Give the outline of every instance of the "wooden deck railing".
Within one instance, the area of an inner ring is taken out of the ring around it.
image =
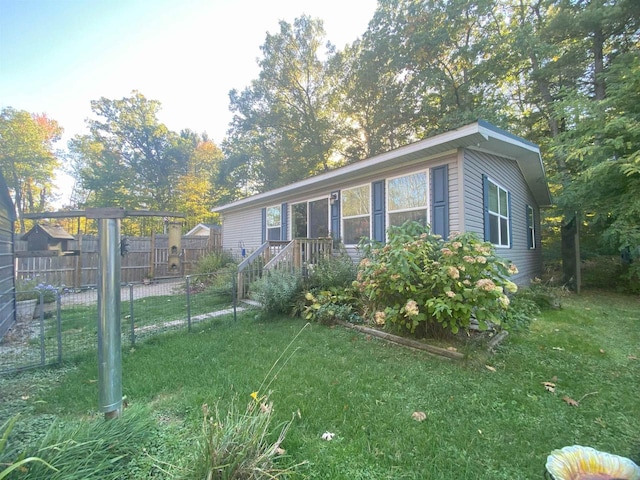
[[[238,299],[246,298],[250,284],[262,276],[262,272],[265,265],[283,249],[290,242],[282,241],[268,241],[261,245],[258,249],[253,252],[238,265],[237,282],[237,291]]]
[[[319,262],[324,256],[332,254],[333,242],[331,238],[322,238],[318,239],[296,239],[290,242],[266,242],[238,265],[238,299],[245,298],[248,292],[251,283],[261,277],[265,270],[281,269],[291,272],[299,270],[306,274],[308,266]]]

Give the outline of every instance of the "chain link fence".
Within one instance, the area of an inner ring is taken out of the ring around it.
[[[44,295],[42,291],[17,292],[17,297],[35,297],[30,300],[16,302],[16,322],[0,341],[0,374],[7,374],[26,369],[46,366],[73,359],[78,355],[97,350],[98,293],[95,288],[61,289],[54,295]],[[192,275],[177,279],[123,284],[121,291],[121,331],[123,348],[130,348],[147,338],[166,332],[184,329],[190,330],[194,324],[220,317],[235,318],[237,312],[244,308],[236,306],[235,275],[230,271],[222,271],[217,273],[201,275]],[[13,298],[2,298],[0,301],[13,301]]]

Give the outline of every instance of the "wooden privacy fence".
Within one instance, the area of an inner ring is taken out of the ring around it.
[[[206,254],[222,251],[220,234],[214,231],[211,236],[183,236],[181,240],[181,268],[177,271],[169,271],[168,266],[169,251],[168,246],[168,234],[156,234],[149,237],[125,237],[128,243],[128,251],[121,259],[121,279],[122,283],[140,282],[147,278],[179,277],[193,274],[197,263]],[[80,287],[97,284],[98,262],[98,237],[90,235],[76,235],[74,241],[69,241],[68,250],[80,250],[80,255],[56,256],[16,256],[16,279],[30,279],[37,277],[39,281],[56,286]],[[15,252],[27,252],[27,241],[15,241]]]

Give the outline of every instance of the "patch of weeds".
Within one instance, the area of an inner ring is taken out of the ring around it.
[[[281,270],[273,270],[275,271],[265,272],[264,276],[252,284],[250,288],[250,297],[261,304],[263,314],[288,314],[293,310],[298,296],[302,289],[302,278],[299,272],[292,273]]]

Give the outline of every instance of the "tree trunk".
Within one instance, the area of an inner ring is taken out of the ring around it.
[[[595,100],[604,100],[606,95],[606,89],[604,77],[604,58],[603,47],[605,39],[602,29],[597,29],[594,33],[593,49],[594,51],[594,86]]]

